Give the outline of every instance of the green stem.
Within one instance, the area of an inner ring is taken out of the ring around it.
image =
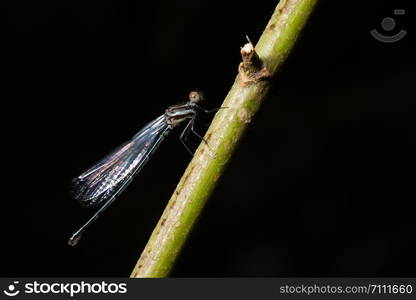
[[[201,143],[172,196],[137,263],[130,277],[164,277],[168,275],[191,230],[231,157],[238,143],[267,94],[270,84],[269,77],[275,74],[288,55],[318,0],[281,0],[275,10],[255,48],[261,63],[248,60],[245,51],[250,48],[246,45],[242,50],[243,62],[240,66],[239,73],[222,106],[226,107],[218,112],[212,122],[205,136],[209,148],[205,143]],[[256,65],[260,69],[252,71]]]

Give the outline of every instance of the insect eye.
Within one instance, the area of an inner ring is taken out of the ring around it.
[[[196,103],[201,102],[202,102],[204,98],[202,93],[197,91],[191,91],[189,95],[189,100]]]

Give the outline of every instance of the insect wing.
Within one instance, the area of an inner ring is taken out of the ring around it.
[[[167,130],[168,126],[164,120],[164,115],[151,122],[141,130],[130,140],[120,146],[82,174],[73,180],[73,196],[85,206],[95,206],[104,201],[113,199],[116,196],[125,188],[132,178],[141,168],[145,163],[150,155],[156,148],[163,138],[164,134]]]

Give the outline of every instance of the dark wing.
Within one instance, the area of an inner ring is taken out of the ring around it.
[[[120,146],[82,174],[73,180],[73,197],[86,206],[95,206],[104,201],[113,199],[125,188],[132,178],[143,166],[152,152],[155,150],[162,140],[169,127],[166,123],[163,115],[146,125],[142,130],[141,130],[130,140]]]

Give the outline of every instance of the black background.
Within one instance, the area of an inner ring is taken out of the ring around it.
[[[66,245],[69,235],[93,212],[82,208],[71,198],[68,191],[71,179],[132,135],[172,104],[185,100],[190,89],[196,87],[206,91],[208,108],[219,107],[235,77],[239,60],[239,47],[245,43],[245,34],[256,42],[278,1],[113,1],[11,1],[4,10],[2,40],[3,55],[2,122],[3,173],[1,211],[1,247],[0,276],[128,276],[191,157],[176,138],[180,131],[171,134],[142,172],[115,203],[84,236],[77,248]],[[273,88],[240,146],[193,232],[171,275],[178,277],[279,276],[416,276],[416,261],[414,166],[414,135],[410,105],[414,98],[415,59],[413,14],[408,1],[326,1],[320,3],[287,62],[273,81]],[[388,36],[404,28],[408,35],[397,43],[383,44],[368,34],[373,28]],[[390,32],[383,31],[381,20],[388,16],[396,18],[396,28]],[[406,8],[405,16],[393,16],[395,8]]]

